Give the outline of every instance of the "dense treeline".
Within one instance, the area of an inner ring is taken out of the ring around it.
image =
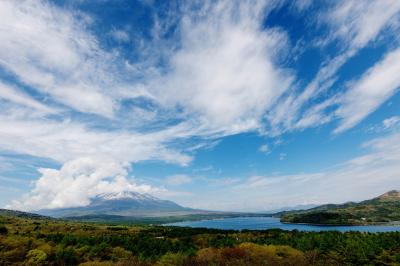
[[[0,216],[0,265],[163,265],[400,265],[400,232],[387,233],[335,232],[306,232],[274,230],[260,231],[235,231],[147,226],[113,226],[66,222],[53,220]]]

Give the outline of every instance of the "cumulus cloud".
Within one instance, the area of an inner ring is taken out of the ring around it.
[[[46,208],[58,208],[84,206],[90,203],[90,199],[102,193],[114,193],[124,191],[133,191],[143,193],[153,193],[159,191],[148,185],[140,185],[128,178],[128,166],[107,157],[99,157],[95,158],[83,157],[67,162],[59,169],[40,168],[39,171],[41,175],[39,179],[34,182],[34,187],[29,195],[26,195],[25,199],[15,201],[8,207],[16,209],[29,210],[36,210]]]

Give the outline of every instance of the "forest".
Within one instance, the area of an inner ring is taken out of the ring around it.
[[[276,230],[254,231],[238,231],[168,227],[149,225],[130,225],[102,224],[66,221],[40,217],[19,217],[3,215],[0,218],[0,265],[400,265],[400,232],[380,233],[370,233],[352,232],[342,233],[334,231],[322,232],[305,232]]]

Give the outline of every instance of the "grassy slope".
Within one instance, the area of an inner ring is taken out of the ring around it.
[[[330,204],[321,206],[307,210],[301,211],[280,212],[281,222],[300,223],[323,224],[346,225],[377,224],[400,221],[400,192],[396,191],[390,191],[376,198],[356,203],[352,202],[338,205]]]

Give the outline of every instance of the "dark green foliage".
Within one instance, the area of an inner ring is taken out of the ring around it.
[[[7,228],[3,225],[0,225],[0,234],[7,234],[8,232]]]
[[[355,218],[352,214],[348,213],[323,212],[309,212],[311,213],[306,213],[300,216],[301,215],[297,216],[296,215],[291,218],[291,222],[294,223],[300,223],[321,224],[327,224],[334,225],[339,224],[339,225],[348,223],[348,221]]]
[[[75,253],[73,248],[64,248],[60,247],[62,248],[57,249],[55,256],[55,260],[58,265],[74,265],[78,264],[78,259]]]

